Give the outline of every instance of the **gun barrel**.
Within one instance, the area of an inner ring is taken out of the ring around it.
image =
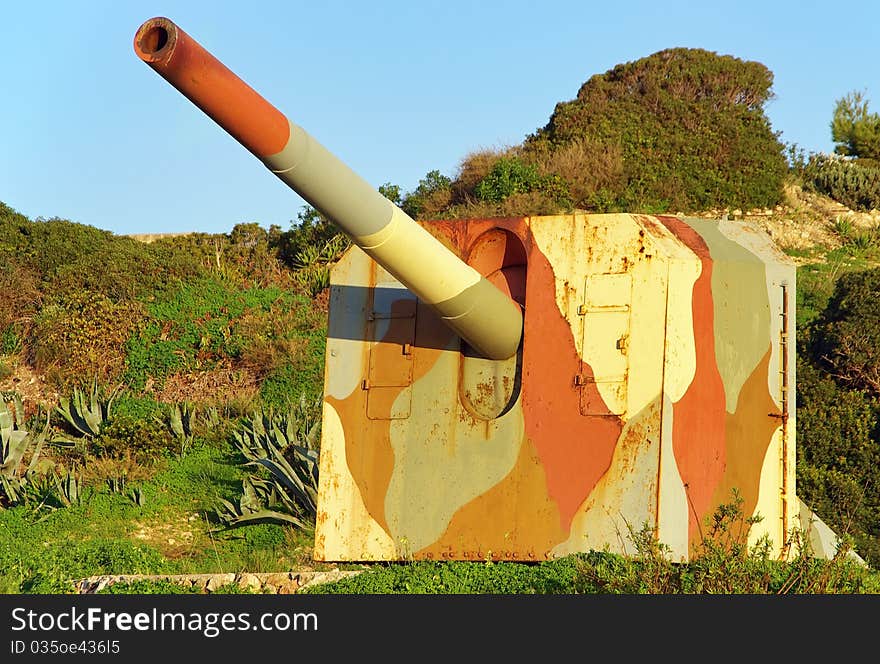
[[[520,306],[403,212],[220,62],[171,20],[158,16],[143,23],[134,36],[134,50],[139,57],[264,163],[275,175],[339,227],[352,241],[433,309],[458,334],[479,353],[490,359],[507,359],[517,352],[522,333],[522,312]]]

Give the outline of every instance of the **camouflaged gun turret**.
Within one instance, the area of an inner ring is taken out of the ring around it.
[[[630,532],[647,525],[678,559],[686,560],[707,519],[738,491],[745,517],[761,516],[748,535],[751,542],[766,534],[781,557],[788,551],[790,531],[813,517],[795,494],[794,266],[754,224],[738,221],[630,214],[585,214],[415,223],[232,73],[168,19],[155,18],[142,25],[134,38],[136,54],[242,143],[274,173],[351,237],[355,244],[333,268],[326,353],[318,509],[314,555],[317,560],[471,559],[538,560],[589,549],[633,550]]]

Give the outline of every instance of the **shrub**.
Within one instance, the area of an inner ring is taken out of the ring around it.
[[[527,157],[534,162],[543,175],[555,174],[567,184],[570,202],[576,202],[578,207],[603,212],[610,210],[614,206],[615,192],[622,190],[626,183],[623,160],[623,153],[620,145],[591,139],[587,137],[580,137],[553,148],[548,141],[536,141],[526,153]]]
[[[38,280],[41,294],[59,301],[82,291],[100,292],[115,302],[142,296],[180,276],[192,274],[193,266],[179,253],[174,262],[168,261],[150,245],[89,226],[58,218],[30,220],[4,205],[0,209],[0,259]]]
[[[309,594],[534,594],[571,593],[578,575],[578,556],[572,555],[558,560],[538,563],[534,565],[512,562],[465,562],[461,561],[443,562],[424,561],[376,568],[336,582],[316,585],[300,591]]]
[[[114,414],[101,428],[101,432],[90,441],[91,452],[97,456],[119,458],[130,452],[137,459],[144,461],[152,461],[177,450],[177,445],[165,423],[157,418],[142,419],[120,414]]]
[[[479,200],[498,203],[513,195],[540,192],[557,203],[561,207],[570,207],[570,201],[567,185],[558,174],[541,175],[535,165],[526,163],[515,157],[503,157],[496,161],[489,172],[475,187],[474,192]]]
[[[418,219],[432,217],[447,206],[452,201],[452,182],[447,176],[443,175],[437,170],[432,170],[421,179],[415,189],[404,197],[401,207],[411,218]]]
[[[294,267],[298,255],[309,247],[323,246],[340,234],[339,228],[312,206],[305,205],[297,217],[298,223],[292,225],[290,230],[279,235],[276,241],[276,248],[280,259],[289,267]]]
[[[10,262],[0,264],[0,314],[0,330],[24,329],[23,323],[30,320],[39,309],[43,298],[40,288],[39,276],[33,269]],[[8,345],[4,343],[5,348],[0,349],[0,353],[7,354],[11,352]]]
[[[318,318],[310,313],[308,300],[274,286],[242,289],[230,282],[215,278],[205,278],[184,284],[146,306],[150,318],[129,340],[126,349],[125,379],[134,389],[143,390],[151,380],[160,383],[171,374],[185,370],[191,372],[211,369],[221,364],[246,366],[263,376],[284,362],[287,353],[296,351],[300,346],[294,340],[312,333]],[[261,361],[267,362],[269,366],[256,366]]]
[[[805,188],[828,196],[854,210],[868,210],[880,208],[880,167],[861,160],[852,160],[834,155],[812,154],[807,162],[802,175]]]
[[[842,383],[880,396],[880,308],[877,304],[880,293],[880,268],[844,274],[837,280],[834,291],[826,308],[814,325],[812,352]]]
[[[878,423],[880,404],[863,391],[844,388],[804,357],[798,362],[797,423],[797,486],[799,496],[840,536],[851,535],[858,553],[875,567],[880,565],[880,452],[880,427]]]
[[[783,148],[763,111],[763,105],[771,96],[772,73],[763,65],[698,49],[675,48],[662,51],[637,61],[619,65],[604,74],[593,76],[581,87],[575,100],[558,104],[547,125],[525,141],[524,151],[552,152],[582,139],[611,153],[619,148],[623,163],[623,183],[616,183],[613,176],[592,192],[581,190],[574,204],[581,206],[595,202],[607,209],[636,212],[672,209],[683,211],[731,206],[752,207],[775,205],[782,198],[782,182],[787,172]]]
[[[326,329],[319,329],[306,336],[306,342],[296,356],[291,357],[285,362],[281,363],[263,379],[259,390],[262,403],[267,407],[281,410],[289,407],[296,396],[303,393],[310,397],[315,397],[321,394],[323,383],[324,357],[326,342]]]
[[[466,203],[468,198],[472,196],[475,188],[489,173],[496,162],[506,156],[516,155],[517,149],[498,150],[490,149],[483,149],[468,154],[460,162],[457,175],[451,184],[452,194],[451,204],[455,205]]]
[[[90,291],[73,294],[56,304],[44,307],[34,321],[31,345],[32,358],[37,369],[45,374],[59,387],[71,387],[85,378],[107,383],[118,381],[124,371],[125,349],[131,335],[146,315],[143,309],[137,302],[115,302],[102,293]]]

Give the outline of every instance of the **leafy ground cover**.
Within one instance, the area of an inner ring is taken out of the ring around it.
[[[258,524],[236,530],[224,531],[213,515],[219,498],[236,499],[246,472],[234,458],[232,448],[216,442],[202,445],[180,459],[168,458],[151,478],[128,483],[123,487],[113,488],[107,483],[87,486],[79,503],[59,509],[32,502],[0,511],[0,591],[10,593],[59,593],[72,591],[71,580],[98,574],[153,574],[222,573],[248,571],[284,571],[309,565],[311,545],[308,533],[270,523]],[[136,489],[141,503],[135,500]]]

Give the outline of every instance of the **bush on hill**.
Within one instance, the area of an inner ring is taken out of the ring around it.
[[[838,535],[852,535],[857,552],[874,566],[880,565],[880,352],[880,311],[876,305],[880,290],[880,268],[846,273],[839,277],[826,307],[800,333],[797,374],[797,492]]]
[[[782,182],[787,169],[782,146],[762,109],[771,96],[772,74],[764,65],[697,49],[676,48],[665,50],[634,62],[619,65],[604,74],[593,76],[582,86],[574,100],[558,104],[547,125],[526,141],[525,150],[548,149],[551,153],[580,139],[611,150],[620,149],[623,170],[622,182],[599,197],[598,190],[575,201],[576,205],[624,211],[690,211],[729,206],[746,207],[772,206],[781,200]],[[589,160],[583,164],[583,171],[591,171]]]
[[[845,205],[852,210],[867,211],[880,208],[880,164],[866,159],[847,159],[836,155],[812,154],[804,163],[800,176],[806,188],[829,197]]]
[[[462,160],[457,178],[444,186],[431,188],[427,198],[423,183],[403,201],[419,218],[495,216],[560,212],[573,208],[602,212],[686,212],[725,207],[749,208],[771,206],[782,200],[782,184],[788,170],[783,147],[762,108],[771,97],[772,73],[762,64],[698,49],[677,48],[665,50],[594,76],[584,83],[574,100],[558,103],[548,123],[519,145],[505,150],[476,152]]]

